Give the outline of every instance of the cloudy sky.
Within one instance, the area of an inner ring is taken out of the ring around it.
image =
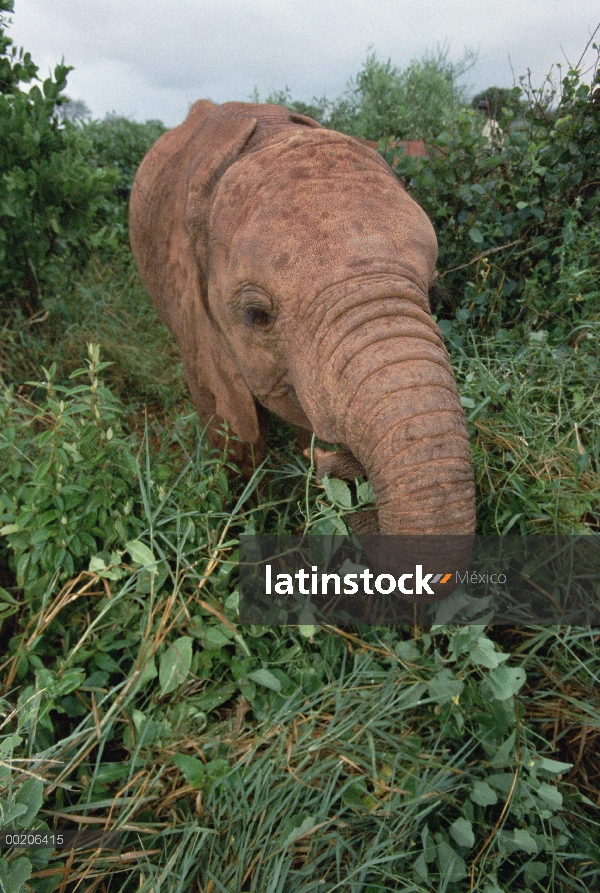
[[[201,97],[218,102],[249,99],[255,86],[263,99],[272,90],[289,87],[294,98],[308,101],[314,96],[335,97],[343,91],[347,79],[359,71],[371,47],[379,57],[401,67],[440,44],[449,46],[450,57],[459,60],[467,46],[478,53],[478,63],[466,78],[472,93],[491,85],[512,86],[514,77],[530,72],[538,85],[554,63],[577,62],[600,17],[599,0],[169,0],[17,0],[9,34],[16,44],[29,51],[44,77],[62,58],[76,69],[69,76],[67,94],[84,100],[96,118],[112,111],[140,120],[157,117],[170,126],[180,123],[192,102]]]

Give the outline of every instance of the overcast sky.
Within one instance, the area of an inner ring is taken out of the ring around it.
[[[43,77],[64,57],[65,63],[75,67],[68,80],[67,95],[84,101],[97,119],[112,111],[140,120],[158,118],[171,127],[183,120],[192,101],[205,97],[217,102],[249,99],[256,85],[262,99],[271,91],[289,86],[293,98],[310,101],[314,95],[333,98],[342,92],[349,77],[358,73],[371,46],[380,58],[401,67],[440,44],[448,44],[451,58],[460,59],[466,47],[478,51],[478,63],[466,78],[473,93],[491,85],[512,86],[514,77],[530,71],[538,85],[554,62],[577,62],[600,17],[599,0],[169,0],[16,0],[10,37],[30,52]]]

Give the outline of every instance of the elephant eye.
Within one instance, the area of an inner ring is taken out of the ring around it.
[[[243,320],[246,325],[255,327],[264,328],[270,324],[272,320],[271,314],[265,308],[254,306],[247,306],[243,312]]]

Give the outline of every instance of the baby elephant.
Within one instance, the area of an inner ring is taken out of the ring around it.
[[[247,465],[262,452],[268,410],[325,441],[343,446],[344,454],[317,451],[321,472],[349,476],[366,472],[376,494],[379,529],[388,534],[471,534],[474,529],[474,483],[467,429],[448,355],[429,308],[428,291],[435,278],[437,243],[431,223],[376,152],[352,138],[327,129],[311,119],[274,105],[197,101],[182,124],[162,136],[144,158],[134,181],[130,209],[131,247],[144,284],[159,313],[177,339],[192,400],[215,445],[224,419],[242,442],[235,447],[238,463]]]

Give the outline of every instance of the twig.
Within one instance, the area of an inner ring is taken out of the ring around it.
[[[521,237],[509,243],[481,252],[465,264],[458,266],[442,272],[439,276],[444,276],[449,273],[457,271],[468,267],[472,265],[483,258],[516,245],[523,241]]]
[[[521,751],[520,744],[520,723],[518,709],[518,704],[515,697],[515,714],[517,733],[516,747],[517,753],[517,764],[509,792],[500,815],[495,824],[490,834],[480,849],[472,862],[471,871],[471,883],[470,890],[473,890],[475,885],[475,871],[478,863],[488,848],[502,823],[507,812],[514,793],[519,776]]]

